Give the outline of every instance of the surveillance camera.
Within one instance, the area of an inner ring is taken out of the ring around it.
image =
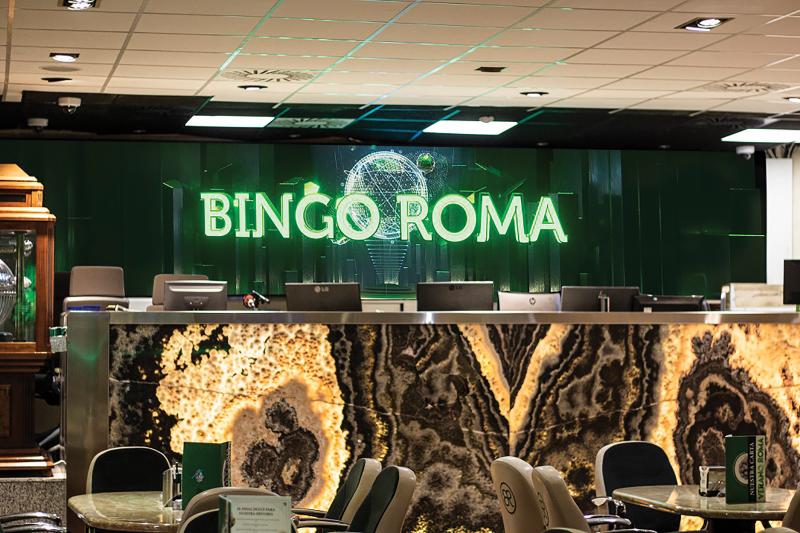
[[[32,128],[36,133],[40,132],[47,127],[49,122],[47,118],[28,118],[27,123],[28,127]]]
[[[755,147],[752,145],[742,145],[736,147],[736,153],[742,157],[747,160],[751,159],[755,151]]]
[[[74,114],[81,105],[81,99],[77,97],[59,97],[57,101],[58,104],[65,113],[70,114]]]
[[[494,120],[494,116],[488,115],[484,115],[486,116],[480,116],[479,119],[482,123],[490,123]]]

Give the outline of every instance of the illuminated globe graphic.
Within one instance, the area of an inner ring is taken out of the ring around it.
[[[431,153],[422,153],[417,157],[416,164],[418,168],[422,173],[427,174],[431,172],[435,169],[436,165],[436,161],[434,157]]]
[[[428,190],[424,176],[416,164],[402,154],[388,151],[381,151],[369,154],[358,161],[349,172],[345,184],[344,195],[358,193],[365,194],[371,197],[377,205],[381,216],[381,222],[373,238],[387,240],[395,240],[400,238],[399,214],[396,199],[397,194],[416,194],[428,200]],[[367,208],[356,204],[349,213],[354,224],[360,229],[367,228],[369,221]]]

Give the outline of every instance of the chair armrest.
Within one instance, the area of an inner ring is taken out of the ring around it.
[[[614,530],[613,529],[614,533],[657,533],[657,532],[653,530],[641,529],[631,528],[629,529],[624,529]]]
[[[625,503],[610,496],[606,496],[604,497],[596,497],[591,500],[595,507],[599,509],[605,505],[607,509],[607,512],[625,518],[627,511]]]
[[[621,526],[629,529],[632,525],[631,521],[625,518],[620,517],[616,515],[586,515],[585,518],[590,527],[605,525],[616,526]]]
[[[13,522],[25,521],[48,522],[55,524],[60,524],[61,520],[58,515],[41,512],[28,512],[26,513],[19,513],[0,516],[0,524],[7,524]]]
[[[584,533],[583,531],[575,529],[563,527],[559,527],[555,528],[550,528],[544,531],[544,533]]]
[[[319,518],[324,518],[326,513],[325,511],[315,509],[303,508],[292,508],[292,512],[297,515],[300,515],[301,517],[308,516]]]
[[[67,528],[45,523],[29,523],[6,527],[1,528],[4,533],[67,533]]]
[[[790,528],[782,527],[770,527],[772,528],[767,528],[763,530],[763,533],[797,533],[796,531]]]
[[[322,528],[328,530],[344,531],[349,528],[349,524],[337,520],[323,519],[301,519],[303,518],[294,520],[294,525],[296,529],[313,528]]]

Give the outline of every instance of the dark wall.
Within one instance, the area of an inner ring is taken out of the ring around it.
[[[56,216],[56,269],[65,270],[76,264],[110,264],[124,266],[129,295],[149,295],[154,274],[161,272],[199,272],[229,280],[231,293],[257,288],[280,294],[284,280],[357,280],[372,293],[412,292],[416,280],[492,279],[499,289],[543,291],[559,289],[562,284],[638,285],[652,293],[700,293],[716,297],[723,282],[765,280],[765,192],[759,188],[754,163],[728,153],[700,152],[470,148],[388,148],[384,147],[191,143],[52,141],[0,141],[0,162],[14,162],[45,183],[45,203]],[[262,240],[204,237],[200,224],[198,194],[206,190],[282,192],[302,190],[303,184],[312,180],[331,196],[339,196],[348,171],[363,155],[386,148],[400,152],[413,161],[420,153],[433,153],[438,169],[425,176],[432,191],[462,193],[487,192],[501,199],[512,192],[521,192],[532,207],[542,194],[554,197],[570,241],[560,245],[549,235],[528,246],[503,237],[484,243],[413,242],[406,250],[397,285],[384,286],[376,273],[376,258],[394,254],[385,244],[310,242],[296,238],[286,242],[271,232]]]

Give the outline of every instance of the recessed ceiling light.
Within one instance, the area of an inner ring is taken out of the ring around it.
[[[526,96],[534,98],[542,97],[547,95],[550,93],[543,91],[524,91],[519,94]]]
[[[699,17],[678,26],[674,29],[684,29],[690,31],[707,32],[712,30],[731,20],[731,17]]]
[[[217,115],[195,115],[188,120],[185,126],[202,127],[229,127],[252,128],[262,128],[271,122],[275,118],[270,116],[239,116]]]
[[[50,53],[50,58],[58,62],[69,63],[76,62],[78,59],[80,54],[78,53],[52,52],[54,53]]]
[[[800,130],[759,128],[760,129],[746,129],[737,133],[724,137],[721,140],[725,142],[757,143],[772,143],[779,144],[800,142]]]
[[[425,133],[455,134],[476,135],[498,135],[515,126],[518,122],[502,121],[492,121],[488,122],[482,121],[456,120],[441,120],[424,129]]]
[[[475,70],[480,72],[489,73],[498,73],[503,71],[506,67],[504,66],[481,66],[475,69]]]
[[[56,83],[63,82],[72,81],[72,78],[64,77],[44,77],[40,79],[49,83]]]
[[[257,91],[261,90],[266,89],[269,87],[265,85],[250,84],[252,85],[240,85],[237,87],[246,91]]]
[[[784,98],[787,102],[800,104],[800,96],[789,96],[791,97],[786,97]]]
[[[61,5],[71,10],[84,10],[96,7],[97,3],[97,0],[62,0]]]

